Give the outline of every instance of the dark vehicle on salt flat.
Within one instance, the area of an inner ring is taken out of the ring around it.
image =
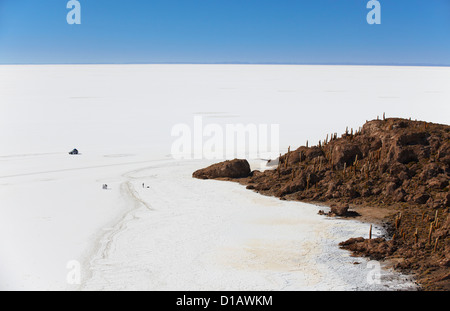
[[[78,155],[79,153],[77,149],[73,149],[73,150],[69,152],[69,154],[74,155]]]

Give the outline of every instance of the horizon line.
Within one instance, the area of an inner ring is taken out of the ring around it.
[[[415,67],[450,67],[450,64],[415,63],[343,63],[326,63],[328,62],[320,63],[312,63],[290,62],[53,62],[55,63],[47,62],[43,62],[29,63],[25,62],[11,63],[4,63],[0,62],[0,66],[15,65],[287,65],[310,66],[382,66]]]

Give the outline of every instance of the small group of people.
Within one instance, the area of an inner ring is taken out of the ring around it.
[[[102,189],[108,189],[108,185],[107,184],[103,184],[102,187]],[[145,188],[145,183],[142,183],[142,187]],[[149,186],[146,187],[149,188]]]

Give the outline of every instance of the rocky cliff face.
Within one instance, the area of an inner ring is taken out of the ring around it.
[[[288,199],[344,202],[356,204],[361,203],[379,204],[383,205],[403,202],[423,204],[431,208],[443,208],[449,206],[450,146],[450,126],[398,119],[368,121],[357,133],[345,133],[339,138],[333,135],[318,146],[310,147],[301,147],[282,156],[276,171],[254,172],[253,176],[244,181],[250,188],[262,193]]]
[[[359,206],[389,207],[399,212],[389,219],[390,227],[388,239],[376,239],[370,240],[358,238],[343,242],[341,246],[350,250],[356,254],[378,258],[402,258],[397,266],[402,269],[416,273],[419,280],[426,289],[450,289],[450,243],[448,233],[450,198],[449,186],[450,174],[450,126],[403,119],[391,118],[366,122],[358,131],[348,130],[340,137],[335,133],[329,135],[316,146],[299,148],[280,156],[276,169],[262,172],[254,171],[247,177],[232,179],[261,194],[275,196],[282,199],[324,203],[337,206],[336,210],[347,210],[348,205]]]

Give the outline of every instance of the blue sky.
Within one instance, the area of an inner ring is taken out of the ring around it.
[[[229,63],[279,63],[326,64],[450,65],[450,0],[381,0],[381,25],[369,25],[366,21],[368,0],[133,0],[79,0],[81,7],[81,25],[69,25],[66,21],[68,0],[0,0],[0,63]]]

